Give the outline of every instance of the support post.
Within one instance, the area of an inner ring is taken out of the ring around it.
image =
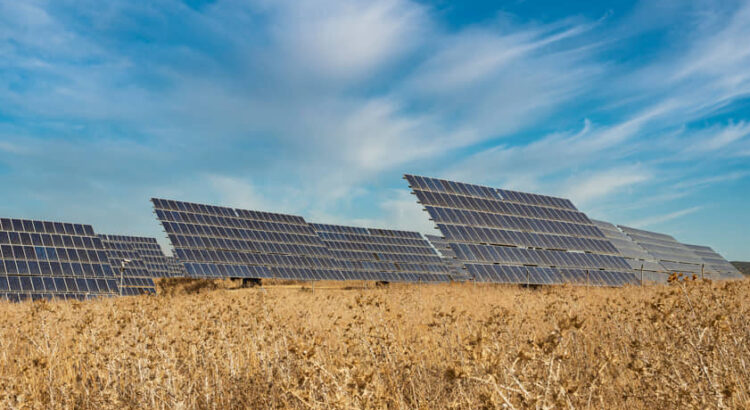
[[[645,265],[641,264],[640,273],[640,286],[643,286],[643,272],[644,266]]]
[[[530,274],[528,269],[526,266],[525,271],[526,271],[527,287],[530,287]]]
[[[120,275],[119,290],[120,296],[123,296],[123,289],[122,284],[123,286],[123,281],[125,265],[126,262],[124,260],[122,261],[121,262],[120,271]]]
[[[590,276],[588,268],[586,271],[586,282],[587,286],[590,286]]]
[[[701,264],[701,279],[704,280],[704,269],[705,265],[703,264]]]

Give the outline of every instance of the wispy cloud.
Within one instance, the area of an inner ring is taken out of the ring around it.
[[[646,228],[659,225],[660,224],[690,215],[703,209],[703,206],[696,206],[694,207],[688,208],[669,213],[652,216],[631,222],[627,225],[639,228]]]
[[[639,166],[628,166],[618,168],[610,169],[585,175],[574,174],[571,178],[563,192],[563,196],[571,199],[577,204],[582,205],[586,205],[597,199],[608,196],[625,188],[631,188],[635,185],[645,182],[651,179],[652,175],[646,170]]]
[[[736,181],[750,176],[750,171],[737,171],[724,174],[701,178],[685,180],[674,185],[674,188],[680,189],[691,188],[697,188],[719,184],[732,181]]]

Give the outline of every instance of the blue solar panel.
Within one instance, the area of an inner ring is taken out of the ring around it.
[[[469,273],[478,281],[505,283],[521,283],[545,285],[583,282],[576,270],[598,271],[589,285],[616,286],[628,283],[631,267],[615,247],[584,213],[578,211],[570,201],[565,199],[411,175],[405,175],[409,185],[453,251],[457,260],[464,263]]]
[[[104,247],[100,239],[95,235],[92,227],[88,225],[54,222],[1,218],[0,223],[0,295],[9,300],[16,301],[40,298],[71,298],[84,299],[97,296],[111,296],[117,293],[117,284]]]
[[[161,199],[152,199],[157,217],[165,229],[174,249],[176,258],[184,264],[186,274],[190,277],[215,278],[227,277],[234,278],[269,278],[299,280],[342,280],[345,266],[333,256],[314,231],[302,217],[275,213],[230,208]]]
[[[154,238],[146,238],[117,235],[98,235],[106,249],[109,260],[119,278],[120,292],[124,295],[156,294],[153,278],[160,277],[166,277],[169,273],[166,263],[166,257],[158,258],[153,254],[153,245],[159,246]]]
[[[450,268],[424,237],[416,232],[312,223],[312,227],[332,254],[348,268],[352,270],[358,279],[394,282],[444,282],[449,280]]]

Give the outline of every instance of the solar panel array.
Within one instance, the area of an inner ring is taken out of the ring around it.
[[[665,272],[672,273],[694,274],[700,275],[704,264],[703,260],[691,250],[671,236],[661,233],[654,232],[628,227],[620,225],[619,228],[635,242],[644,249],[659,262]],[[705,273],[708,277],[717,273],[711,269],[705,269]]]
[[[167,257],[168,268],[169,272],[169,277],[183,277],[187,276],[185,268],[181,261],[175,257]]]
[[[720,279],[740,279],[744,278],[741,272],[719,254],[711,248],[707,246],[693,245],[689,245],[685,244],[685,246],[698,256],[709,269],[715,272]]]
[[[449,266],[452,277],[456,280],[469,280],[470,278],[467,274],[462,264],[456,259],[456,255],[448,242],[443,237],[435,235],[426,235],[427,240],[431,243],[434,248],[438,250],[446,264]]]
[[[450,280],[450,270],[439,255],[419,233],[415,232],[312,223],[310,225],[320,237],[333,256],[342,262],[347,269],[352,271],[362,280],[397,282],[446,282]]]
[[[157,216],[167,233],[175,251],[175,255],[183,265],[187,276],[199,278],[270,278],[300,280],[346,280],[355,278],[353,272],[346,270],[340,261],[334,258],[316,233],[301,216],[272,213],[161,199],[152,199]]]
[[[153,279],[158,272],[149,270],[150,264],[147,264],[142,255],[136,248],[135,244],[143,242],[146,238],[141,238],[118,235],[98,235],[107,250],[107,256],[118,278],[118,283],[121,295],[131,295],[152,294],[156,293]]]
[[[121,240],[128,242],[139,255],[144,262],[151,278],[157,278],[171,277],[175,275],[170,267],[171,261],[165,254],[155,238],[149,237],[127,236],[120,236]]]
[[[614,286],[638,282],[630,271],[631,267],[597,227],[567,199],[524,193],[413,175],[405,175],[411,188],[469,273],[478,281],[509,283],[548,284],[572,283]]]
[[[620,254],[629,264],[636,276],[640,277],[642,269],[644,281],[659,282],[666,282],[668,276],[663,268],[654,257],[620,230],[613,224],[603,221],[592,220],[595,226],[599,228],[607,239],[613,244]]]
[[[117,283],[103,244],[90,225],[43,221],[1,218],[0,223],[0,297],[13,301],[44,298],[86,299],[98,296],[112,296],[118,293]]]

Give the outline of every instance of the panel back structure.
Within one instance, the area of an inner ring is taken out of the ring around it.
[[[140,252],[136,250],[134,244],[142,238],[117,235],[98,235],[107,250],[107,256],[118,280],[121,295],[125,296],[147,294],[156,294],[155,287],[153,280],[155,274],[160,274],[160,272],[152,272],[144,260]]]
[[[465,281],[471,279],[467,273],[463,265],[457,259],[455,253],[448,242],[442,236],[432,235],[424,235],[436,250],[437,249],[444,261],[449,267],[451,275],[456,281]]]
[[[45,221],[1,218],[0,223],[0,297],[13,301],[59,298],[82,300],[102,296],[113,296],[118,294],[117,282],[102,241],[96,235],[90,225]]]
[[[670,273],[681,273],[690,275],[694,274],[700,276],[704,263],[702,259],[687,247],[679,242],[673,237],[666,234],[638,229],[630,227],[619,225],[619,228],[630,238],[649,253],[653,257],[657,260],[662,267],[664,272]],[[706,266],[704,274],[709,277],[717,275],[718,273]]]
[[[629,264],[636,276],[640,278],[642,272],[644,281],[660,283],[667,283],[668,275],[658,261],[639,245],[614,225],[604,221],[592,220],[595,226],[599,228],[607,239],[610,241]]]
[[[310,224],[334,257],[344,262],[345,266],[364,280],[395,282],[450,282],[449,269],[438,254],[420,234],[416,232],[313,223]]]
[[[716,276],[720,279],[743,279],[744,275],[729,262],[711,248],[707,246],[685,244],[685,246],[696,254],[711,271],[716,272]]]
[[[567,199],[519,192],[413,175],[404,175],[410,187],[468,272],[476,281],[536,284],[559,284],[566,283],[614,286],[638,283],[631,271],[631,267],[597,227]]]
[[[152,199],[157,217],[162,224],[174,248],[175,256],[183,264],[187,277],[204,278],[270,278],[300,280],[347,280],[354,279],[353,273],[345,269],[341,262],[334,258],[316,233],[302,217],[298,216],[232,208],[156,198]]]

